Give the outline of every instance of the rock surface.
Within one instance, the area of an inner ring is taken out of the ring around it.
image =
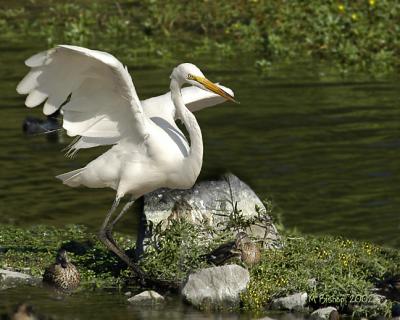
[[[35,278],[30,275],[23,273],[4,269],[0,269],[0,289],[5,289],[14,287],[18,285],[25,285],[27,284],[32,285],[36,285],[40,283],[42,279]]]
[[[190,275],[182,290],[182,294],[186,301],[197,307],[204,309],[224,309],[238,306],[240,302],[240,293],[244,291],[246,288],[250,279],[249,271],[238,265],[224,265],[226,266],[215,267],[203,269]]]
[[[142,253],[147,241],[151,237],[152,229],[156,226],[161,226],[161,229],[165,229],[175,219],[183,218],[192,223],[212,227],[216,229],[224,228],[232,215],[233,212],[239,212],[242,217],[246,219],[258,219],[256,223],[251,224],[245,231],[252,237],[258,239],[262,243],[263,247],[270,248],[270,247],[277,248],[282,246],[280,237],[270,217],[267,213],[265,206],[250,187],[233,174],[227,174],[219,180],[213,181],[205,181],[197,183],[190,190],[180,190],[160,189],[148,194],[144,198],[144,207],[139,229],[139,234],[137,246],[139,248],[137,254]]]
[[[128,299],[127,301],[133,304],[140,305],[150,305],[163,303],[165,300],[163,296],[156,292],[151,290],[147,290]]]
[[[303,292],[305,293],[298,293],[284,297],[275,299],[272,302],[272,308],[275,309],[283,310],[296,311],[302,311],[306,309],[307,297],[308,297],[307,293]]]
[[[336,308],[332,307],[325,307],[327,308],[322,308],[318,309],[311,313],[311,319],[314,320],[326,320],[330,319],[330,317],[331,313],[336,311],[337,312]]]

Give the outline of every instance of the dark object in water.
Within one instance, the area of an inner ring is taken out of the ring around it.
[[[392,316],[393,318],[400,317],[400,303],[395,303],[392,308]]]
[[[61,126],[58,120],[59,111],[57,111],[50,115],[45,119],[38,118],[29,116],[25,118],[22,127],[23,132],[27,135],[45,134],[49,141],[58,141],[58,132]]]
[[[47,268],[43,276],[43,282],[57,289],[65,291],[70,291],[75,289],[79,286],[80,280],[80,276],[79,272],[75,266],[70,262],[64,249],[58,251],[56,258],[56,262]]]

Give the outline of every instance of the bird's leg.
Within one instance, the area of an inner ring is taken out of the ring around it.
[[[114,226],[124,214],[128,211],[135,201],[135,199],[133,196],[125,205],[121,211],[113,221],[107,225],[106,230],[106,232],[107,238],[117,246],[117,245],[114,239],[113,240],[112,231]]]
[[[107,227],[109,224],[110,219],[117,208],[119,204],[120,200],[120,198],[116,197],[111,208],[107,214],[107,215],[102,225],[101,229],[99,233],[99,237],[101,238],[105,236],[106,236],[106,231]]]
[[[102,243],[111,251],[115,254],[122,260],[130,267],[131,267],[138,277],[141,284],[144,285],[144,274],[137,265],[133,262],[131,260],[120,247],[116,243],[112,236],[112,230],[113,224],[120,219],[123,214],[129,209],[128,203],[124,207],[121,212],[114,221],[110,225],[110,219],[112,215],[118,206],[120,198],[116,198],[113,204],[104,221],[99,234],[99,238]]]

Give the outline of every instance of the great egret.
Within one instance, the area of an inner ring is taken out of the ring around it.
[[[181,189],[191,188],[199,175],[202,164],[203,152],[202,134],[195,117],[185,105],[185,96],[194,111],[222,101],[216,99],[235,101],[230,90],[209,81],[195,65],[185,62],[173,69],[171,76],[170,93],[140,102],[131,78],[126,68],[113,56],[107,53],[74,46],[62,45],[55,48],[35,55],[25,61],[26,65],[33,68],[18,85],[17,92],[21,94],[28,94],[25,103],[27,107],[36,107],[46,100],[43,111],[46,115],[54,113],[62,104],[63,126],[69,136],[81,136],[70,148],[70,155],[81,149],[104,145],[113,145],[110,149],[84,167],[56,177],[72,188],[82,185],[92,188],[110,187],[116,191],[116,198],[104,221],[99,233],[100,240],[112,251],[132,268],[143,283],[144,276],[139,267],[125,253],[114,240],[112,234],[113,226],[131,206],[138,197],[161,187]],[[129,193],[132,197],[114,219],[110,221],[122,198]],[[184,135],[174,122],[176,118],[182,119],[190,138],[190,147]],[[193,87],[180,89],[185,82]]]

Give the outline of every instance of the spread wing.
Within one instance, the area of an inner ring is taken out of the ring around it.
[[[226,99],[210,91],[203,90],[197,87],[193,86],[189,86],[182,89],[181,91],[184,102],[187,108],[192,112],[196,112],[208,107],[210,107],[227,101]],[[228,93],[232,96],[234,96],[233,91],[229,88],[218,84],[224,91]]]
[[[172,101],[171,94],[172,93],[168,92],[163,95],[157,96],[141,101],[144,113],[149,119],[154,118],[161,118],[169,122],[171,126],[175,127],[178,131],[178,129],[175,123],[175,107]],[[193,112],[225,102],[226,100],[222,97],[209,91],[206,91],[194,86],[190,86],[181,89],[182,96],[185,104],[188,109]],[[73,155],[80,149],[90,148],[102,145],[110,145],[118,142],[119,138],[99,139],[95,137],[82,137],[70,146],[70,154]],[[233,96],[234,95],[233,91],[229,88],[219,85],[224,90]]]
[[[204,90],[194,86],[181,88],[181,92],[184,103],[191,112],[196,112],[203,109],[227,101],[224,98],[212,92]],[[147,99],[142,101],[144,113],[150,118],[153,117],[160,117],[164,119],[168,119],[168,121],[173,122],[176,120],[175,115],[175,108],[171,96],[171,92],[164,93],[165,94]],[[232,90],[221,85],[217,85],[233,96],[234,94]]]
[[[148,119],[143,111],[131,78],[126,68],[113,56],[107,53],[75,46],[60,45],[53,49],[39,53],[26,60],[26,65],[32,69],[19,84],[16,91],[21,94],[28,94],[25,103],[27,107],[36,107],[45,101],[43,111],[47,115],[52,114],[63,104],[63,125],[69,136],[80,136],[80,141],[86,139],[94,145],[105,145],[118,142],[121,138],[130,137],[138,142],[143,141],[147,136]]]

